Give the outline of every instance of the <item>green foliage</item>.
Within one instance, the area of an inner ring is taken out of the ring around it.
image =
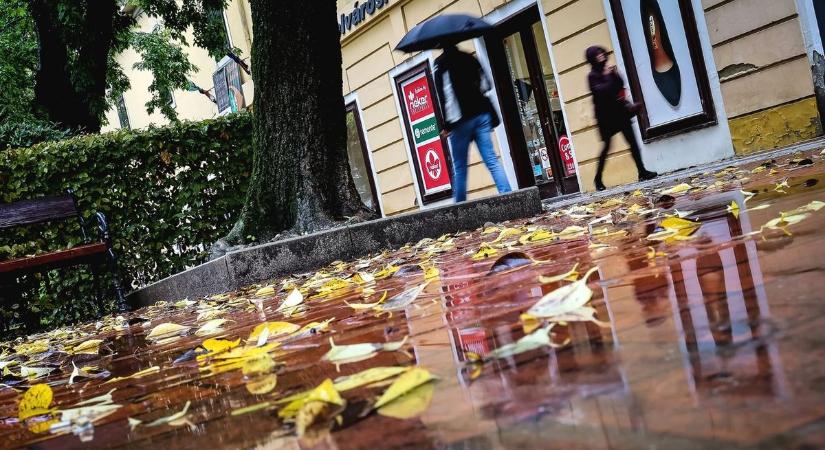
[[[34,77],[37,61],[37,39],[32,20],[27,9],[25,0],[3,0],[0,4],[0,87],[0,122],[18,121],[30,115],[32,102],[34,94]]]
[[[86,218],[96,211],[103,212],[108,219],[126,291],[153,282],[205,261],[209,245],[229,231],[243,206],[252,158],[251,120],[248,114],[242,113],[202,122],[182,122],[166,127],[135,131],[122,130],[100,135],[89,135],[0,153],[0,202],[10,202],[62,193],[69,188],[74,189]],[[22,301],[3,300],[2,312],[14,323],[20,323],[28,313],[36,315],[39,325],[60,325],[96,313],[90,272],[86,269],[71,268],[27,278]],[[77,221],[60,221],[33,227],[20,227],[0,232],[0,260],[75,246],[82,242]],[[110,288],[107,308],[112,305],[113,297]]]
[[[0,149],[28,147],[46,141],[60,140],[70,137],[71,133],[59,126],[53,123],[33,117],[23,120],[7,120],[0,123]]]
[[[141,55],[142,59],[134,64],[134,68],[140,70],[150,70],[153,74],[153,80],[149,87],[152,97],[145,104],[147,111],[152,114],[157,109],[172,122],[177,121],[177,114],[172,105],[172,91],[177,90],[184,90],[188,88],[190,83],[188,79],[191,74],[197,71],[197,67],[190,62],[186,54],[180,46],[173,42],[170,29],[157,26],[152,32],[147,33],[141,32],[135,33],[132,40],[133,47]]]

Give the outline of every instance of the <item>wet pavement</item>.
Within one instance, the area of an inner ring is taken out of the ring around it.
[[[825,208],[825,161],[818,151],[705,174],[660,189],[631,192],[535,217],[417,243],[400,249],[195,302],[175,301],[104,320],[2,344],[0,348],[0,448],[262,448],[409,449],[588,448],[819,448],[825,445],[825,317]]]

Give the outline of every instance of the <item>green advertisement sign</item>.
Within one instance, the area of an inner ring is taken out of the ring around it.
[[[440,132],[435,115],[432,115],[412,125],[412,132],[416,145],[437,138]]]

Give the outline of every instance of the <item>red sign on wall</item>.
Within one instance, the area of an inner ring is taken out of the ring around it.
[[[420,76],[415,78],[403,86],[403,93],[409,119],[411,123],[415,122],[423,118],[434,114],[433,98],[430,91],[428,80],[424,72]]]
[[[566,135],[562,135],[559,140],[558,146],[560,154],[564,167],[566,176],[570,176],[575,175],[576,171],[575,166],[575,162],[572,151],[572,147],[569,139]]]
[[[439,138],[428,143],[418,146],[416,149],[421,175],[425,188],[425,192],[431,192],[436,191],[445,186],[449,189],[450,183],[450,178],[442,144]]]
[[[443,143],[440,134],[441,129],[436,117],[432,84],[426,71],[422,71],[399,85],[406,113],[406,126],[410,139],[408,143],[413,149],[412,153],[418,168],[418,178],[423,196],[449,191],[451,187],[450,170]]]

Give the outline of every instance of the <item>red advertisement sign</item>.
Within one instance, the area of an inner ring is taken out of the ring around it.
[[[416,149],[416,154],[418,161],[425,192],[428,194],[445,190],[450,188],[450,179],[449,172],[442,143],[440,139],[436,139],[431,142],[419,145]]]
[[[403,86],[403,90],[404,100],[409,118],[411,123],[415,122],[434,113],[433,97],[432,97],[428,80],[424,72],[418,77],[414,78]]]
[[[566,176],[570,176],[575,175],[576,171],[575,166],[575,162],[572,151],[572,147],[569,139],[566,135],[562,135],[560,138],[558,143],[560,155],[564,166]]]

